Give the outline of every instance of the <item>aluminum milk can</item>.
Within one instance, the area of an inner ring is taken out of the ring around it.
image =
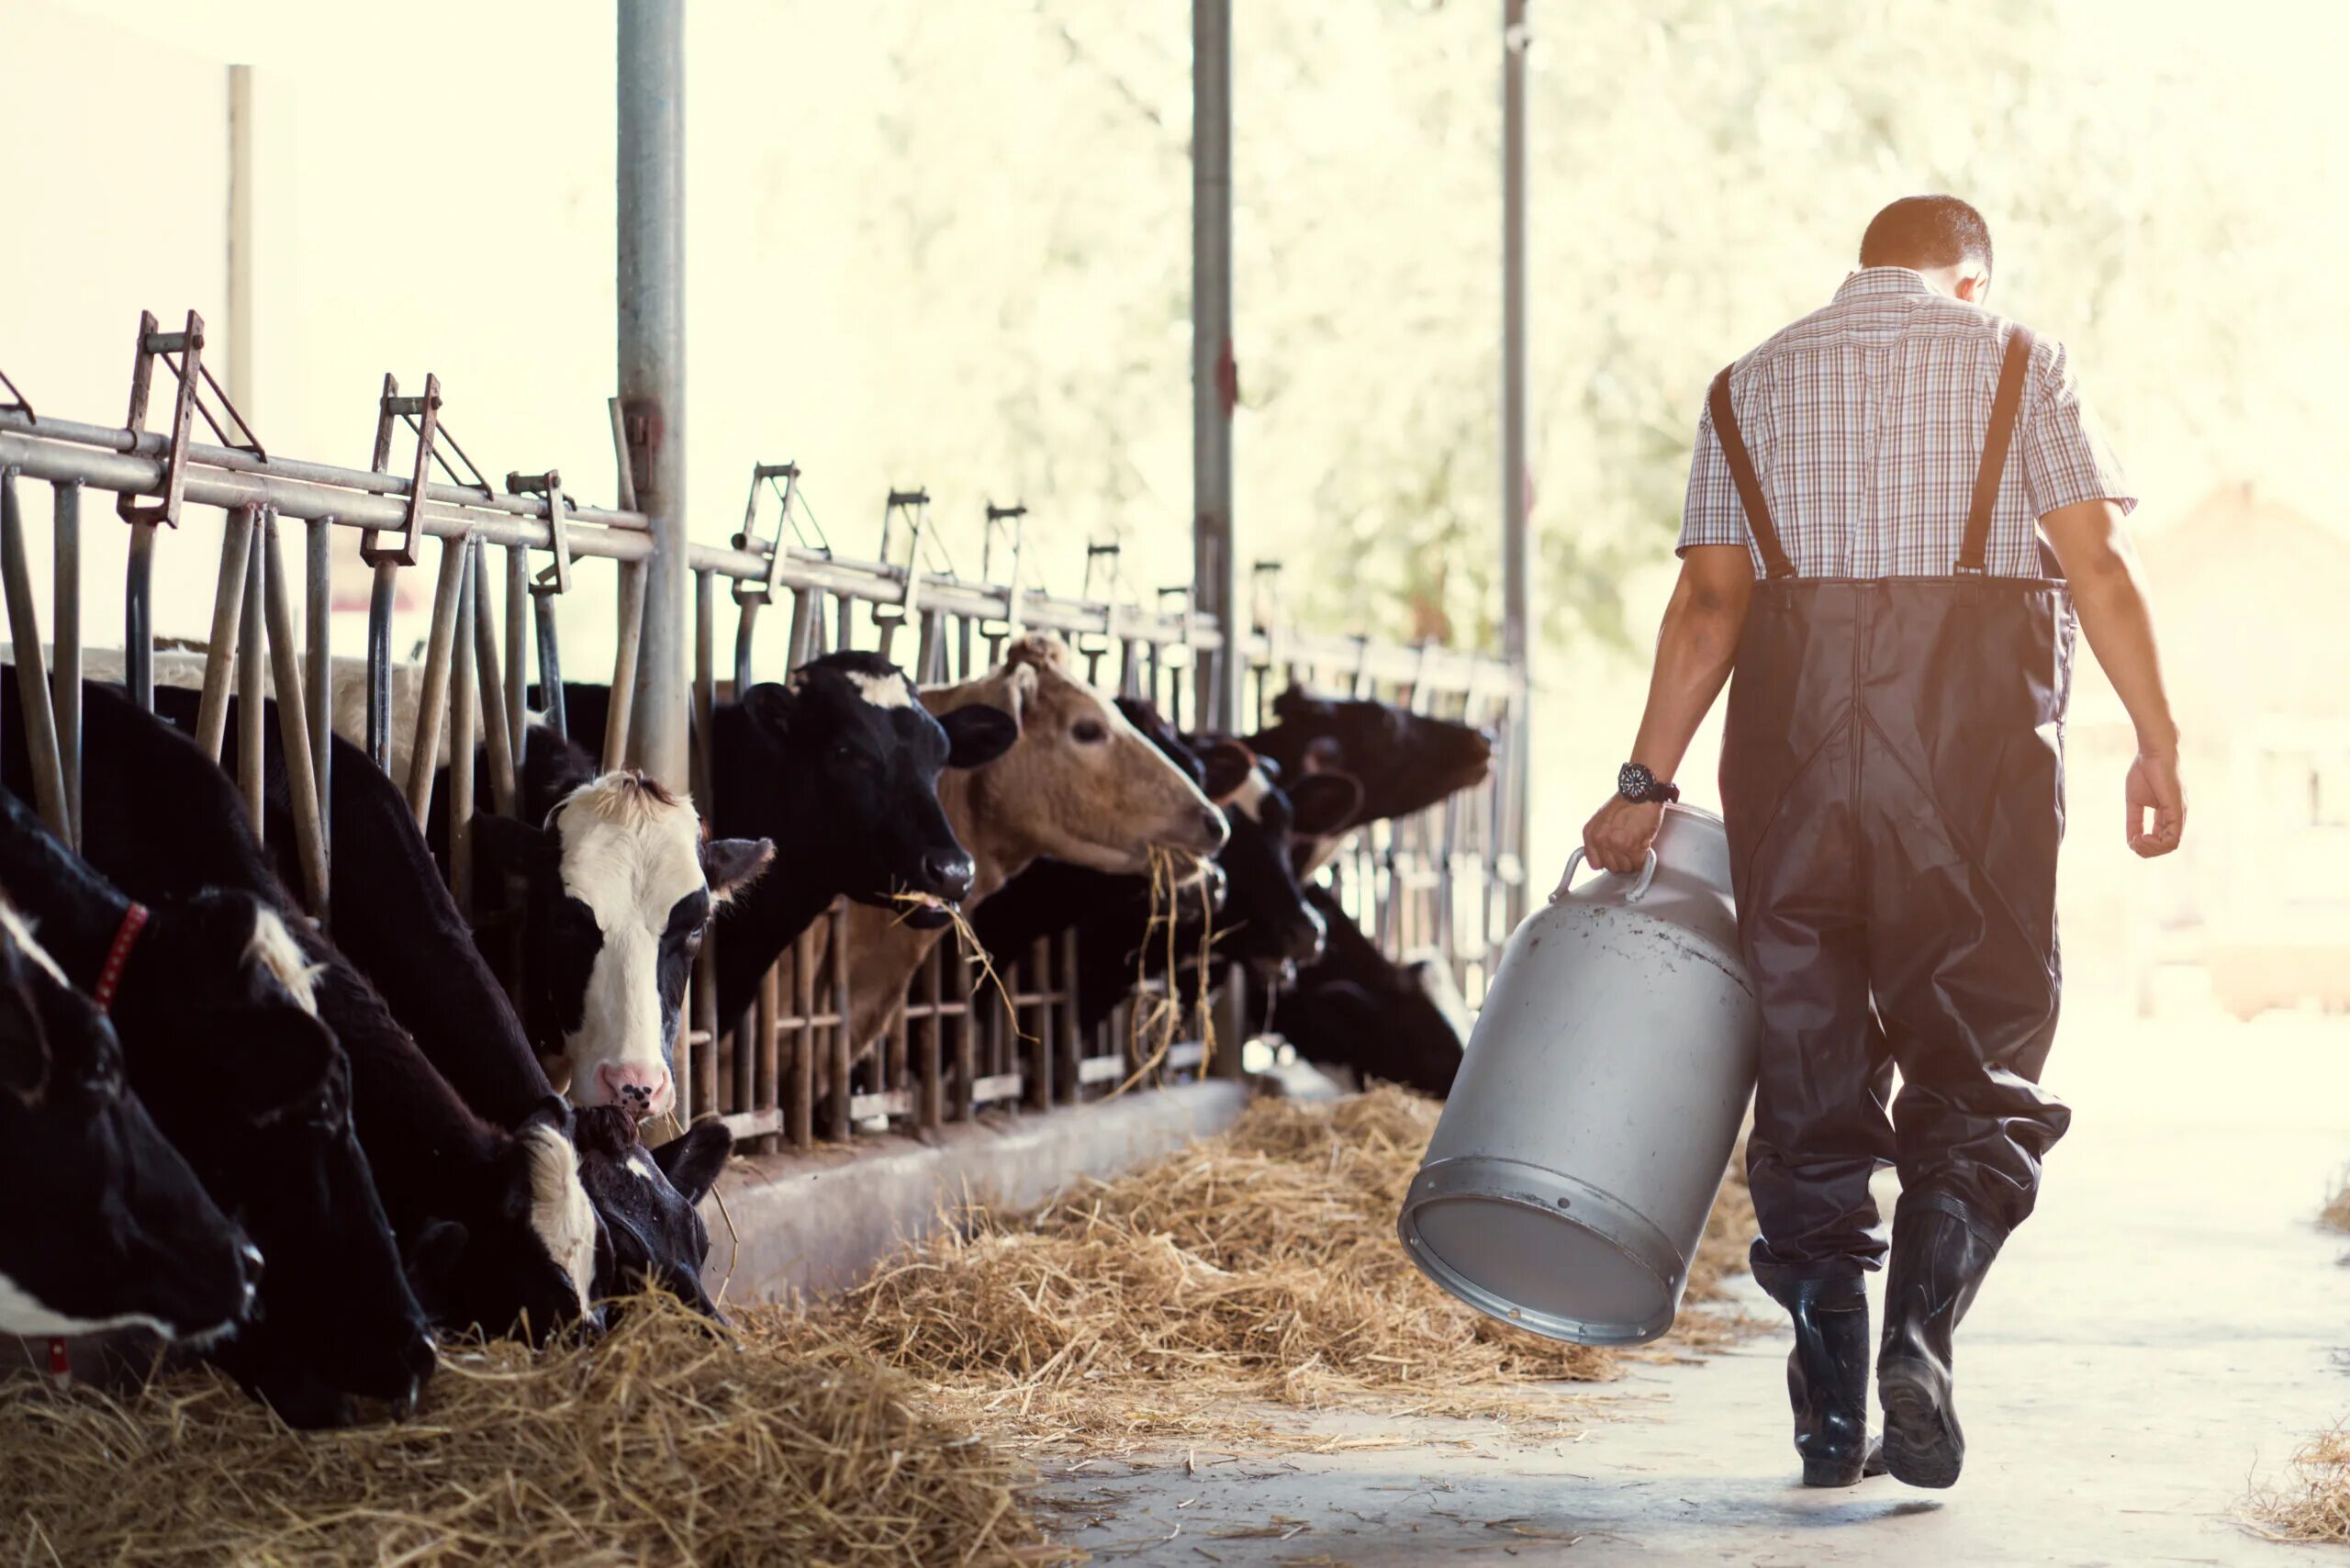
[[[1725,828],[1717,815],[1668,804],[1654,850],[1639,876],[1604,875],[1571,890],[1580,849],[1550,902],[1512,934],[1472,1036],[1463,1064],[1398,1220],[1401,1239],[1419,1267],[1444,1288],[1484,1312],[1546,1337],[1594,1345],[1640,1344],[1668,1331],[1755,1085],[1759,1020],[1738,946]]]

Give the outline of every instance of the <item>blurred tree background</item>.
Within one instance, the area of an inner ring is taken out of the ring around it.
[[[2182,508],[2221,481],[2252,479],[2314,503],[2323,493],[2344,314],[2325,252],[2340,236],[2339,141],[2321,74],[2294,75],[2291,56],[2328,43],[2280,8],[2269,40],[2252,5],[2222,47],[2180,14],[2078,0],[1986,0],[1962,13],[1925,1],[1535,0],[1532,113],[1533,443],[1540,599],[1551,645],[1631,648],[1625,585],[1668,552],[1703,386],[1719,364],[1833,292],[1869,214],[1896,195],[1947,188],[1984,207],[2000,247],[1996,304],[2068,341],[2142,489]],[[1079,537],[1121,537],[1136,583],[1178,582],[1189,567],[1189,8],[1046,0],[978,7],[876,0],[859,24],[884,37],[892,68],[878,120],[837,135],[858,218],[859,286],[902,311],[871,335],[894,405],[877,411],[904,471],[973,475],[1035,505],[1058,588],[1074,589]],[[1281,560],[1285,611],[1326,629],[1493,645],[1497,563],[1498,5],[1487,0],[1248,0],[1235,8],[1239,519],[1248,554]]]

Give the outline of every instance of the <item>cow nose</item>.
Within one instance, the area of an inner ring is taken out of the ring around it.
[[[622,1108],[640,1121],[659,1114],[665,1107],[671,1086],[670,1073],[665,1065],[608,1060],[596,1068],[595,1080],[601,1095],[599,1103]]]
[[[1230,830],[1228,820],[1221,810],[1212,805],[1201,809],[1200,815],[1201,830],[1204,839],[1203,853],[1213,853],[1222,847],[1228,838]]]
[[[240,1316],[250,1316],[258,1297],[258,1286],[264,1271],[264,1257],[256,1247],[248,1242],[240,1246],[238,1252],[242,1289],[243,1309]]]
[[[1283,947],[1283,957],[1287,961],[1301,966],[1312,964],[1320,958],[1325,946],[1326,929],[1323,921],[1315,912],[1309,908],[1303,911],[1305,918],[1292,923],[1288,929]]]
[[[958,850],[951,852],[933,852],[923,855],[920,865],[931,893],[950,902],[959,902],[969,894],[974,881],[974,866],[969,856]]]
[[[429,1332],[420,1330],[411,1335],[402,1350],[401,1364],[410,1375],[411,1391],[437,1369],[437,1355],[434,1341]]]

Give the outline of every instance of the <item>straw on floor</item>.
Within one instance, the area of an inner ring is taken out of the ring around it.
[[[332,1433],[294,1433],[211,1371],[173,1374],[124,1396],[26,1378],[0,1383],[0,1474],[6,1477],[0,1559],[28,1563],[308,1565],[350,1563],[654,1564],[976,1564],[1067,1561],[1069,1554],[1048,1545],[1022,1500],[1031,1472],[1017,1459],[930,1410],[908,1380],[834,1347],[783,1349],[767,1338],[722,1332],[662,1296],[632,1303],[615,1331],[595,1346],[534,1352],[510,1341],[451,1350],[413,1419]]]
[[[1260,1100],[1233,1129],[1117,1180],[1089,1182],[1030,1217],[968,1210],[943,1235],[885,1265],[864,1285],[799,1321],[777,1316],[761,1321],[782,1338],[845,1339],[921,1379],[993,1429],[1056,1444],[1133,1445],[1158,1438],[1245,1435],[1264,1429],[1261,1403],[1559,1420],[1589,1416],[1536,1385],[1609,1379],[1619,1362],[1609,1351],[1550,1342],[1493,1322],[1437,1289],[1411,1264],[1394,1238],[1394,1218],[1441,1107],[1389,1087],[1330,1104]],[[1706,1293],[1743,1264],[1751,1215],[1738,1185],[1695,1271]]]
[[[2245,1511],[2255,1529],[2275,1540],[2350,1544],[2350,1426],[2316,1435],[2295,1454],[2287,1478],[2277,1485],[2253,1494]]]

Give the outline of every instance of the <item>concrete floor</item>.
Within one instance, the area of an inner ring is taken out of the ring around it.
[[[2309,1223],[2350,1154],[2350,1023],[2277,1016],[2243,1026],[2218,1018],[2156,1025],[2095,1019],[2070,1025],[2049,1081],[2076,1109],[2073,1133],[2053,1153],[2039,1215],[2013,1239],[1961,1336],[1961,1411],[1971,1439],[1966,1475],[1949,1493],[1915,1492],[1884,1477],[1839,1494],[1792,1486],[1779,1332],[1704,1364],[1639,1368],[1577,1440],[1529,1448],[1470,1423],[1323,1417],[1318,1431],[1406,1437],[1411,1446],[1325,1456],[1259,1454],[1142,1468],[1102,1462],[1051,1479],[1047,1495],[1071,1510],[1064,1538],[1117,1563],[1394,1565],[1492,1558],[1535,1563],[1934,1564],[2278,1563],[2329,1552],[2266,1542],[2234,1519],[2248,1485],[2274,1477],[2301,1437],[2350,1415],[2350,1270],[2336,1265],[2348,1245]]]

